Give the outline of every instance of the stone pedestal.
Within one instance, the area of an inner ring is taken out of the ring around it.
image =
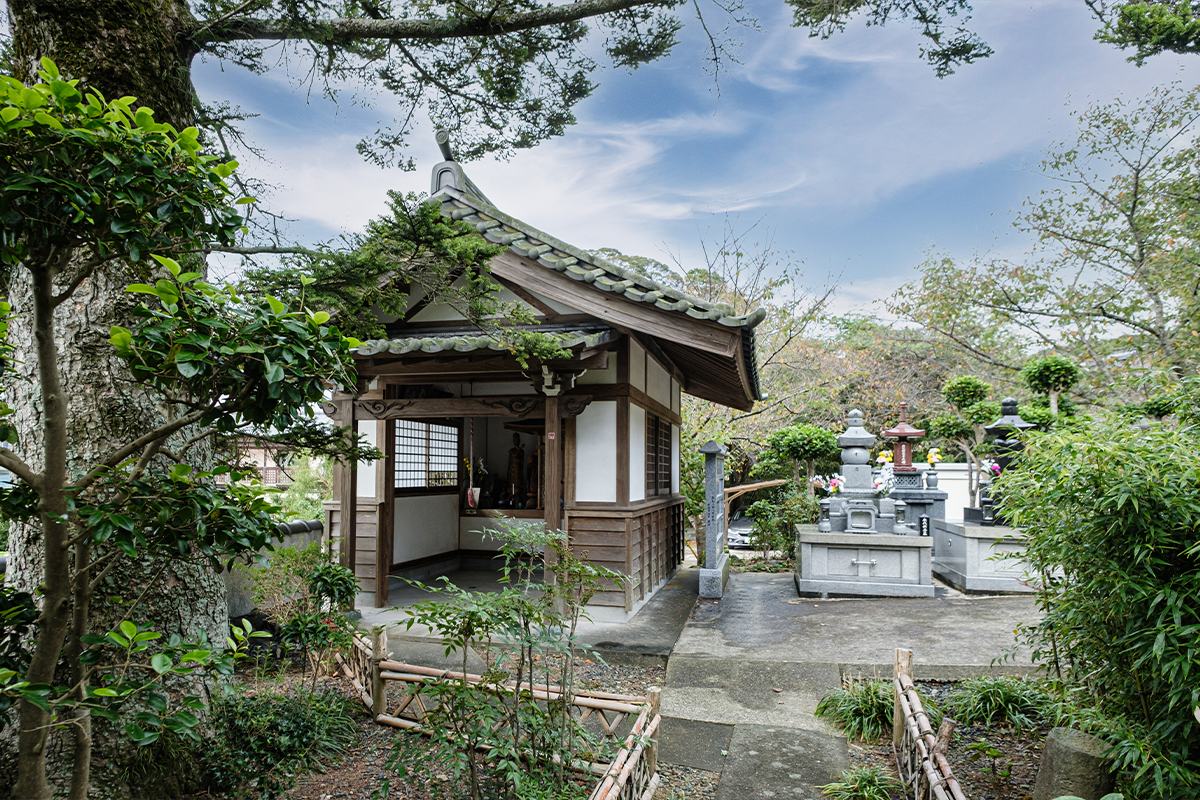
[[[1034,589],[1022,582],[1028,566],[1021,556],[1024,552],[1023,534],[1018,529],[1002,526],[986,526],[953,523],[937,518],[933,523],[935,554],[931,570],[941,579],[963,591],[1032,593]],[[1006,559],[1000,556],[1015,556]]]
[[[931,578],[931,558],[932,538],[913,535],[865,534],[838,532],[819,532],[816,525],[799,525],[795,582],[799,593],[829,593],[870,596],[931,597],[935,594]]]
[[[1115,782],[1110,760],[1101,755],[1109,746],[1101,740],[1077,730],[1066,728],[1054,728],[1048,735],[1043,752],[1033,794],[1034,800],[1051,800],[1065,795],[1078,797],[1084,800],[1099,800],[1113,790]]]
[[[907,513],[906,520],[909,527],[915,530],[920,516],[927,515],[931,520],[944,519],[946,515],[946,501],[948,497],[947,493],[938,489],[912,488],[902,483],[898,483],[897,487],[892,491],[889,497],[895,500],[903,500],[907,506]]]

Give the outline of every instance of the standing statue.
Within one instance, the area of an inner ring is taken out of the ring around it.
[[[521,496],[524,485],[525,459],[525,452],[521,444],[519,434],[513,433],[513,446],[509,452],[506,489],[513,498]]]

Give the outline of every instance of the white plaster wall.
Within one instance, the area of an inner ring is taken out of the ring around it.
[[[616,369],[617,357],[615,353],[609,353],[608,366],[602,370],[588,370],[579,377],[576,382],[581,385],[613,384],[616,383]]]
[[[495,518],[472,516],[461,516],[459,523],[459,549],[471,550],[499,551],[501,547],[500,540],[485,535],[486,531],[497,529],[499,521]],[[540,525],[544,525],[543,520],[533,520]]]
[[[668,408],[672,407],[672,394],[671,385],[672,379],[669,373],[651,357],[646,358],[646,385],[645,392],[652,398]]]
[[[583,502],[615,502],[617,473],[616,454],[616,401],[598,401],[590,404],[576,419],[575,427],[576,475],[575,500]]]
[[[579,310],[547,297],[535,292],[532,292],[526,289],[531,295],[560,314],[579,314]]]
[[[629,384],[642,391],[646,391],[645,371],[646,367],[646,352],[632,337],[629,341]]]
[[[458,494],[396,497],[393,551],[394,564],[453,551],[458,548]]]
[[[946,504],[946,520],[952,522],[963,522],[963,508],[969,504],[969,493],[968,489],[967,464],[963,463],[939,463],[936,468],[938,475],[938,489],[947,493],[948,497]],[[917,468],[923,471],[928,467],[919,463]]]
[[[465,318],[457,311],[447,304],[434,302],[427,306],[413,317],[410,322],[415,323],[464,320]],[[523,307],[535,315],[541,313],[507,289],[501,288],[497,295],[498,300],[506,304],[512,303]],[[460,278],[454,282],[453,287],[458,288],[464,288],[466,284],[466,278]],[[418,298],[409,300],[414,304]]]
[[[646,410],[632,403],[630,404],[629,421],[629,498],[631,502],[645,499],[646,447]]]
[[[369,463],[359,462],[357,466],[357,493],[359,497],[374,497],[376,488],[376,467],[382,462],[373,462]],[[377,420],[357,420],[357,432],[364,437],[363,442],[369,446],[377,446]]]
[[[673,495],[680,492],[680,426],[672,425],[672,456],[671,479],[671,489]]]

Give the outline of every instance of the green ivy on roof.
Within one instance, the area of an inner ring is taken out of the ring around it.
[[[453,219],[465,221],[491,242],[507,246],[514,252],[578,281],[592,284],[598,288],[640,302],[651,303],[664,310],[684,313],[693,318],[714,321],[727,327],[754,328],[766,317],[766,311],[760,307],[745,315],[734,315],[732,307],[727,304],[704,301],[584,252],[500,211],[480,196],[445,186],[434,199],[442,199],[442,214]]]

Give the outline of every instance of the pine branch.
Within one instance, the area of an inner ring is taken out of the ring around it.
[[[210,22],[199,21],[184,35],[197,45],[239,41],[275,41],[301,39],[328,44],[361,40],[438,40],[499,35],[572,22],[637,7],[663,5],[663,0],[579,0],[573,3],[513,14],[471,18],[379,19],[355,18],[334,18],[319,21],[294,23],[284,19],[230,18]]]

